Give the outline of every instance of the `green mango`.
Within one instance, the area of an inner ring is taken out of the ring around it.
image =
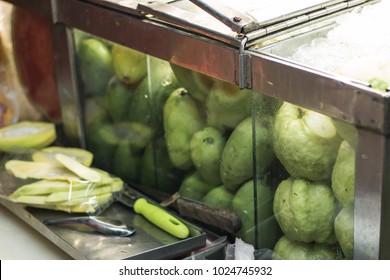
[[[232,199],[233,201],[234,194],[228,190],[222,185],[214,188],[209,191],[201,200],[204,204],[214,207],[224,209],[231,209],[232,207]]]
[[[113,132],[112,124],[103,124],[105,125],[96,126],[91,130],[87,133],[86,138],[87,146],[87,150],[91,151],[94,155],[93,161],[93,165],[107,171],[112,171],[112,159],[116,148],[120,141],[117,137]]]
[[[89,38],[81,41],[79,44],[77,55],[78,71],[80,78],[82,92],[87,95],[101,96],[105,94],[107,85],[114,74],[113,69],[111,53],[108,47],[100,39]]]
[[[145,150],[142,161],[141,179],[141,184],[148,187],[161,191],[172,194],[178,190],[183,176],[182,171],[176,168],[172,163],[169,157],[166,145],[166,142],[164,138],[160,138],[158,139],[154,139],[150,141]]]
[[[204,121],[200,112],[197,104],[184,88],[179,88],[172,92],[169,97],[164,106],[163,114],[165,138],[167,143],[168,152],[173,164],[178,168],[184,170],[189,170],[193,167],[193,163],[191,157],[190,144],[193,134],[204,127]]]
[[[106,124],[93,130],[90,134],[87,135],[87,147],[94,155],[94,164],[102,169],[109,171],[112,171],[113,167],[113,160],[115,152],[119,144],[123,141],[128,142],[131,146],[131,152],[135,154],[142,154],[147,144],[152,137],[152,132],[150,128],[138,123],[120,122],[121,123],[110,124]]]
[[[203,103],[206,101],[209,94],[211,88],[216,79],[198,72],[180,66],[175,64],[171,63],[171,67],[177,79],[180,83],[182,87],[186,88],[186,89],[193,98]]]
[[[169,96],[175,89],[179,88],[179,84],[168,62],[160,59],[148,56],[149,65],[147,76],[138,84],[134,94],[134,98],[130,104],[129,113],[129,120],[144,124],[153,128],[155,132],[155,136],[158,137],[163,135],[163,111],[164,105]]]
[[[118,144],[113,154],[112,173],[128,183],[139,183],[139,176],[141,169],[142,156],[138,153],[134,152],[134,148],[132,148],[131,141],[127,140],[121,140]]]
[[[118,44],[114,44],[111,51],[112,55],[112,61],[114,72],[117,78],[123,82],[127,84],[136,84],[142,80],[146,76],[147,72],[147,55],[136,50]]]
[[[102,125],[106,124],[111,123],[111,121],[108,113],[106,109],[105,110],[105,105],[104,98],[100,97],[89,97],[85,99],[84,106],[84,122],[87,135],[88,135],[94,130],[100,128]]]
[[[179,189],[179,192],[180,196],[198,201],[201,201],[204,196],[210,191],[216,187],[205,182],[198,172],[194,171],[188,175],[184,178]]]
[[[281,235],[281,231],[273,213],[273,209],[274,189],[266,184],[265,181],[259,180],[255,182],[254,180],[250,180],[241,185],[235,195],[232,202],[232,210],[239,215],[241,222],[241,227],[240,231],[236,233],[236,237],[240,238],[244,241],[258,248],[265,248],[272,249]],[[257,215],[256,215],[255,211],[257,208]],[[255,215],[258,218],[255,221]],[[256,195],[255,192],[255,185],[256,187]]]
[[[134,98],[134,89],[127,85],[122,82],[114,76],[110,81],[107,86],[105,98],[107,111],[111,118],[113,122],[119,122],[128,120],[128,118],[130,107]]]
[[[342,258],[341,250],[337,244],[331,245],[324,243],[314,243],[316,242],[308,243],[302,242],[289,240],[286,236],[282,236],[274,248],[272,256],[272,260],[341,260]]]
[[[235,128],[242,120],[251,115],[251,101],[253,92],[247,89],[241,90],[237,85],[218,80],[211,87],[206,103],[207,117],[207,124],[223,131]]]
[[[250,117],[244,119],[233,131],[227,141],[222,154],[220,174],[225,187],[232,191],[236,191],[241,184],[253,177],[254,172],[253,167],[255,154],[259,155],[256,162],[257,172],[259,176],[263,175],[275,159],[275,157],[272,145],[272,131],[273,117],[268,115],[255,118],[255,124],[253,127],[252,118]],[[255,130],[255,137],[253,137],[253,130]],[[253,138],[255,141],[255,145],[253,145]]]
[[[220,174],[220,164],[223,150],[226,144],[226,140],[222,132],[212,127],[207,127],[199,131],[194,134],[190,142],[191,156],[193,163],[200,175],[208,184],[213,185],[222,185],[222,180]]]

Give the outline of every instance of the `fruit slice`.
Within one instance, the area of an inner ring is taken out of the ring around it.
[[[53,142],[56,138],[56,132],[54,123],[38,122],[34,122],[24,121],[18,123],[9,125],[4,127],[0,129],[0,150],[4,152],[16,153],[20,153],[30,149],[39,149],[47,146]]]
[[[93,154],[85,149],[55,146],[50,146],[37,151],[32,154],[32,157],[33,161],[42,162],[52,162],[52,163],[56,162],[55,155],[58,154],[63,154],[72,158],[80,162],[86,166],[90,166],[93,160]]]
[[[86,166],[74,159],[63,154],[56,154],[55,157],[61,164],[82,178],[88,180],[88,181],[97,183],[101,182],[101,178],[100,173]]]
[[[39,162],[16,160],[9,160],[5,165],[7,172],[13,175],[18,178],[23,179],[31,178],[32,179],[62,180],[73,181],[81,181],[82,179],[74,173],[70,171],[66,168],[51,163],[45,162]]]
[[[89,183],[76,182],[70,183],[66,181],[42,180],[40,180],[35,182],[21,186],[16,191],[12,193],[11,197],[15,198],[19,196],[28,196],[43,195],[61,191],[68,191],[75,190],[86,189],[92,184],[88,182]]]

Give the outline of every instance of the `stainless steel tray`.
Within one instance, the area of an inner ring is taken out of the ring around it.
[[[136,233],[128,237],[110,237],[97,233],[89,233],[81,232],[70,229],[44,225],[42,221],[49,219],[69,217],[73,215],[64,212],[28,207],[12,202],[5,197],[9,193],[3,189],[8,180],[3,180],[4,176],[1,176],[2,180],[0,184],[0,203],[52,242],[72,257],[76,259],[107,260],[136,259],[162,259],[185,258],[194,250],[203,247],[206,243],[206,234],[198,227],[188,222],[184,221],[190,229],[190,236],[185,239],[179,239],[165,232],[152,224],[140,215],[133,212],[133,210],[119,203],[114,203],[105,210],[102,215],[123,221],[136,229]]]

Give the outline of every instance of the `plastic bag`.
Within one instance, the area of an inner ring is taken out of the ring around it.
[[[4,154],[1,160],[0,179],[0,196],[22,205],[31,207],[62,211],[69,213],[85,213],[97,215],[103,211],[115,198],[115,194],[123,190],[124,184],[122,180],[102,170],[85,165],[76,155],[75,150],[80,154],[89,153],[86,150],[75,148],[56,147],[58,151],[51,157],[44,158],[35,156],[46,149],[54,147],[42,148],[31,153],[17,154]]]

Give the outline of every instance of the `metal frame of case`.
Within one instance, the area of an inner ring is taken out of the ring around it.
[[[227,32],[227,36],[214,36],[206,31],[197,32],[178,26],[176,22],[168,22],[133,12],[134,1],[72,0],[3,0],[44,16],[53,22],[53,38],[57,76],[65,133],[76,145],[84,146],[82,98],[78,95],[71,28],[76,28],[154,56],[221,79],[307,108],[347,122],[356,126],[358,133],[357,137],[356,158],[354,232],[354,259],[390,259],[390,180],[389,176],[390,160],[389,93],[384,94],[370,88],[366,85],[337,76],[306,67],[273,55],[257,47],[262,41],[258,33],[267,34],[262,28],[254,30],[244,19],[244,25],[239,25],[234,19],[226,22],[231,28]],[[344,1],[335,0],[335,5],[349,7]],[[230,30],[243,30],[249,26],[249,33],[234,32]],[[366,2],[359,0],[351,0],[352,6]],[[230,16],[234,15],[233,11],[221,9]],[[318,22],[325,20],[326,16],[313,19]],[[289,29],[299,28],[301,24],[297,23]],[[145,7],[143,11],[150,11],[150,7]],[[191,2],[211,2],[191,0]],[[116,2],[121,2],[122,6],[118,6]]]

